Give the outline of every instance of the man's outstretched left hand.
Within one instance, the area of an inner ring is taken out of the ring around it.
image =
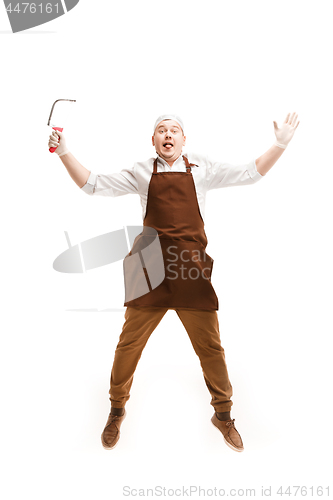
[[[299,116],[295,113],[288,113],[288,114],[284,122],[280,128],[278,127],[277,122],[273,121],[274,126],[274,130],[277,140],[275,144],[281,148],[285,149],[292,138],[300,122],[297,120]]]

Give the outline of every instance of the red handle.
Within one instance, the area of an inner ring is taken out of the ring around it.
[[[63,130],[63,128],[57,127],[53,127],[52,126],[53,130],[62,132]],[[52,154],[53,153],[55,152],[57,148],[53,147],[49,148],[49,150]]]

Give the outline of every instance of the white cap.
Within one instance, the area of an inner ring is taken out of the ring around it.
[[[182,129],[184,135],[184,127],[183,122],[179,116],[171,114],[166,114],[158,117],[155,123],[154,128],[154,132],[159,123],[165,120],[173,120],[177,122],[180,126]]]

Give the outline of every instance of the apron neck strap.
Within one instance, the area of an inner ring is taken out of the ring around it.
[[[187,173],[191,173],[191,167],[196,165],[192,164],[189,163],[188,158],[184,155],[183,154],[183,159],[185,163],[186,167],[186,171]]]
[[[185,163],[186,167],[186,173],[191,173],[191,167],[196,165],[192,164],[190,164],[186,156],[184,155],[183,154],[183,159]],[[155,158],[154,163],[153,169],[153,173],[156,174],[157,172],[157,164],[158,158]]]

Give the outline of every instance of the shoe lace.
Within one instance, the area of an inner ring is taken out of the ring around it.
[[[230,420],[226,422],[226,426],[231,427],[231,426],[234,427],[234,423],[235,419],[231,419],[233,420]]]
[[[110,413],[110,416],[112,420],[116,420],[120,418],[122,416],[118,415],[115,415]]]
[[[111,424],[116,422],[123,416],[118,415],[115,415],[110,413],[107,426],[109,427]]]

